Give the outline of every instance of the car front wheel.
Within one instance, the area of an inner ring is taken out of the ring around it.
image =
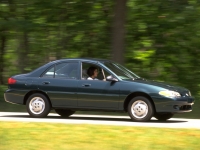
[[[128,111],[129,115],[133,121],[142,122],[149,121],[152,117],[154,112],[153,107],[150,101],[145,97],[140,96],[133,98],[129,103],[128,107]]]
[[[38,93],[31,95],[28,99],[26,104],[27,112],[31,115],[29,116],[39,118],[46,117],[48,115],[51,109],[51,106],[49,101],[45,95]]]
[[[154,116],[155,118],[161,121],[164,121],[169,119],[173,117],[174,114],[172,113],[155,113]]]
[[[68,117],[73,114],[75,113],[75,111],[64,109],[55,109],[55,112],[58,114],[62,117]]]

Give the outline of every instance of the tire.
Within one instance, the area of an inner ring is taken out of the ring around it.
[[[27,112],[28,112],[31,117],[40,118],[46,117],[49,113],[51,109],[51,107],[50,103],[48,99],[45,95],[38,93],[34,93],[36,94],[32,94],[28,99],[26,103]]]
[[[133,121],[140,122],[144,122],[149,121],[152,117],[154,113],[154,111],[153,107],[151,103],[147,98],[140,96],[133,98],[129,103],[128,107],[128,111],[129,115]]]
[[[173,117],[175,115],[172,113],[155,113],[154,116],[156,119],[161,121],[165,121]]]
[[[70,116],[71,115],[75,113],[75,111],[64,109],[55,109],[55,112],[60,115],[60,116],[65,118]]]

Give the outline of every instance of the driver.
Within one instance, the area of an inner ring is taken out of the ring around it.
[[[89,77],[88,76],[87,80],[99,80],[96,78],[98,74],[98,68],[94,66],[92,66],[88,68],[87,73]]]

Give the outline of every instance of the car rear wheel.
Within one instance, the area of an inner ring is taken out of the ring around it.
[[[48,115],[51,109],[51,106],[49,101],[45,95],[38,93],[31,95],[28,99],[26,104],[27,112],[31,115],[29,116],[39,118],[46,117]]]
[[[133,121],[142,122],[149,121],[152,117],[154,112],[153,107],[151,103],[147,98],[140,96],[133,98],[129,103],[128,107],[128,111],[129,115]]]
[[[174,114],[172,113],[155,113],[154,116],[155,118],[161,121],[164,121],[169,119],[173,117]]]
[[[55,109],[55,112],[58,114],[62,117],[68,117],[73,114],[75,113],[75,111],[64,109]]]

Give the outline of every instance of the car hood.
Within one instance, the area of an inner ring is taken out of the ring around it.
[[[188,92],[189,92],[189,90],[185,88],[178,86],[177,86],[163,82],[161,82],[150,80],[145,79],[141,78],[137,78],[139,79],[135,79],[131,81],[136,82],[150,85],[157,86],[170,90],[176,91],[181,93],[185,92],[183,93]]]

